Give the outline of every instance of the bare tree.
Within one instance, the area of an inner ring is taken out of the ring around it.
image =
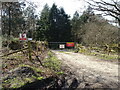
[[[94,10],[101,11],[106,15],[109,15],[115,18],[118,22],[118,23],[120,27],[120,1],[118,0],[109,0],[109,2],[108,2],[104,0],[98,0],[100,1],[96,0],[88,0],[90,1],[86,1],[89,5],[93,7]]]

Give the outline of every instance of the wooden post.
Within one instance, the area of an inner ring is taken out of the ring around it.
[[[28,41],[28,48],[29,60],[32,61],[31,49],[31,43],[32,42]]]
[[[36,42],[36,43],[37,55],[38,57],[38,42]]]

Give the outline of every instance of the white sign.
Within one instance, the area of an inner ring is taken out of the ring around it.
[[[28,38],[28,40],[32,40],[32,38]]]
[[[23,34],[20,33],[19,38],[21,40],[27,40],[26,34],[25,33]]]
[[[65,45],[64,44],[60,44],[59,47],[60,48],[65,48]]]

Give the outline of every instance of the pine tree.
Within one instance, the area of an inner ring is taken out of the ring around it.
[[[73,19],[71,20],[72,28],[72,38],[74,41],[78,41],[76,40],[77,38],[77,32],[79,28],[80,24],[80,22],[79,18],[80,20],[79,13],[76,11],[73,16]]]
[[[58,40],[58,32],[59,34],[58,25],[58,17],[59,11],[56,5],[54,3],[52,7],[50,10],[49,18],[50,26],[49,33],[48,31],[49,37],[49,41],[52,41],[53,42]]]
[[[71,27],[69,17],[65,12],[63,8],[60,9],[59,20],[59,25],[58,23],[59,29],[59,41],[66,41],[64,42],[68,41],[71,41]]]
[[[38,23],[39,27],[37,30],[37,40],[48,40],[49,38],[49,36],[47,32],[48,32],[49,28],[49,6],[46,4],[43,9],[41,13],[40,20],[39,19],[37,25]]]
[[[57,6],[58,5],[53,4],[52,8],[50,10],[47,4],[44,7],[44,8],[41,13],[40,20],[38,20],[39,29],[38,27],[37,32],[37,40],[46,40],[50,42],[59,42],[70,41],[71,39],[71,27],[69,17],[65,12],[63,8],[58,9]]]
[[[4,35],[11,36],[11,35],[15,37],[18,37],[20,32],[21,32],[23,24],[24,24],[24,17],[22,15],[22,7],[21,9],[22,5],[24,7],[21,3],[17,2],[6,2],[2,3],[2,34]]]
[[[50,11],[49,21],[50,23],[50,28],[48,34],[49,32],[50,37],[49,41],[59,42],[70,41],[71,39],[71,27],[69,17],[65,12],[63,8],[59,9],[57,7],[54,3]]]

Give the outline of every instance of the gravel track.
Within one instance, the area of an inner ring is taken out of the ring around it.
[[[58,58],[59,59],[61,60],[63,64],[62,64],[64,68],[64,70],[70,71],[77,79],[80,83],[79,82],[78,88],[85,88],[86,86],[89,88],[117,88],[119,87],[118,78],[118,64],[116,63],[114,63],[106,61],[101,60],[93,56],[89,56],[77,53],[67,52],[66,51],[62,52],[56,50],[52,50]],[[87,85],[86,84],[87,82]]]

